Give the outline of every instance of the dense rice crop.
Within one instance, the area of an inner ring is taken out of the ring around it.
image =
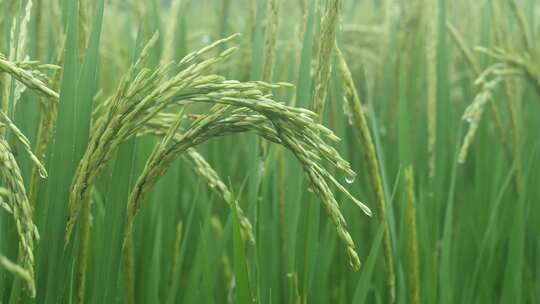
[[[533,0],[301,0],[295,1],[275,0],[0,0],[0,303],[516,303],[540,303],[540,2]]]

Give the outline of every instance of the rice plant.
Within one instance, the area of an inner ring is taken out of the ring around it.
[[[0,0],[0,303],[536,303],[540,302],[540,252],[539,221],[540,119],[540,4],[533,0],[451,1],[446,0],[374,1],[338,0],[204,0],[126,1]]]

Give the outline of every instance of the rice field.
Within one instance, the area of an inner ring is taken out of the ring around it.
[[[540,303],[540,3],[535,0],[197,0],[0,0],[0,304],[53,303],[412,303]]]

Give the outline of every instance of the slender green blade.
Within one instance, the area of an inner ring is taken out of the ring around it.
[[[243,304],[249,304],[253,303],[253,294],[250,286],[250,282],[248,270],[248,261],[245,254],[245,246],[244,241],[242,237],[240,229],[240,225],[236,208],[233,208],[233,240],[234,262],[234,266],[236,277],[237,284],[236,293],[238,303]]]

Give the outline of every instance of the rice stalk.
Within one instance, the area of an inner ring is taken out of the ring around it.
[[[502,80],[501,78],[495,78],[494,80],[488,81],[484,78],[487,74],[482,74],[475,83],[476,85],[480,86],[480,90],[475,97],[474,101],[467,107],[463,115],[463,119],[469,124],[469,127],[462,144],[459,152],[458,161],[460,163],[464,163],[467,158],[469,147],[473,141],[475,136],[486,104],[492,97],[492,92]]]
[[[375,196],[378,216],[384,227],[383,249],[386,268],[386,280],[391,302],[395,302],[395,281],[394,264],[392,252],[392,245],[387,216],[386,215],[386,200],[382,184],[381,173],[372,137],[370,131],[362,106],[359,95],[355,87],[351,72],[341,51],[336,43],[335,48],[335,52],[337,56],[337,69],[343,81],[346,92],[346,99],[351,110],[354,124],[357,129],[360,136],[360,141],[364,149],[364,156],[368,165],[370,180]]]
[[[525,77],[532,85],[540,96],[540,74],[532,61],[528,62],[519,55],[510,54],[501,49],[489,49],[478,47],[478,51],[494,58],[499,61],[486,69],[479,78],[485,80],[488,76],[492,76],[496,80],[505,81],[506,95],[506,99],[510,115],[510,124],[511,144],[507,153],[513,156],[512,161],[516,161],[516,171],[514,180],[517,192],[521,194],[523,185],[523,174],[521,162],[519,156],[519,152],[521,148],[521,132],[518,127],[518,117],[521,113],[521,106],[516,100],[516,88],[514,83],[509,83],[514,77]],[[487,98],[493,98],[488,95]]]
[[[88,263],[90,252],[90,242],[92,217],[91,210],[91,197],[86,197],[87,202],[83,202],[82,212],[83,212],[80,229],[80,236],[78,257],[77,278],[76,302],[80,304],[85,303],[86,287],[87,276],[88,270]]]
[[[32,9],[32,0],[28,0],[26,4],[25,9],[25,13],[19,25],[19,30],[18,41],[16,51],[16,56],[13,57],[19,61],[23,61],[28,60],[28,54],[27,56],[28,48],[28,35],[29,37],[28,29],[28,25],[30,21]],[[13,101],[13,107],[14,109],[22,94],[27,87],[22,84],[17,82],[15,85]]]
[[[459,32],[457,30],[452,24],[448,23],[447,26],[451,37],[468,64],[468,66],[475,78],[479,77],[482,72],[478,62],[469,48],[468,48]],[[510,155],[507,137],[503,127],[502,122],[501,115],[499,107],[493,98],[490,98],[489,102],[492,110],[492,118],[498,131],[501,136],[502,143],[506,150],[508,158]]]
[[[39,60],[43,60],[46,54],[47,42],[45,38],[47,31],[46,33],[47,26],[45,22],[46,18],[43,18],[45,9],[47,7],[43,5],[45,0],[35,0],[34,11],[34,32],[35,38],[34,38],[36,45],[36,58]]]
[[[28,201],[21,172],[8,144],[4,138],[0,138],[0,175],[5,185],[9,192],[9,203],[16,226],[19,239],[19,245],[20,259],[27,277],[25,281],[31,297],[35,297],[36,293],[34,277],[34,244],[39,238],[39,234],[32,217],[32,208]],[[9,269],[13,270],[18,269],[9,266],[14,266],[2,260],[3,267],[7,265]]]
[[[230,25],[229,16],[230,18],[231,5],[232,1],[230,0],[221,0],[220,3],[218,15],[218,25],[217,27],[218,31],[216,34],[217,38],[223,38],[228,35]]]
[[[414,188],[414,172],[412,166],[409,166],[405,171],[405,178],[407,198],[407,209],[406,213],[407,221],[407,232],[408,240],[407,244],[408,256],[408,274],[409,276],[408,281],[410,282],[409,303],[416,304],[421,302],[420,297],[421,293],[420,276],[418,253],[418,241],[417,236],[416,213],[416,204]]]
[[[223,271],[225,283],[225,286],[232,286],[235,279],[234,277],[234,273],[231,266],[231,262],[226,252],[224,252],[221,258],[221,262],[223,267]],[[218,217],[214,216],[210,220],[210,224],[215,234],[218,239],[222,238],[224,233],[224,229],[222,224]],[[232,293],[233,289],[234,288],[230,288],[229,293]]]
[[[253,57],[251,53],[253,50],[254,38],[256,30],[257,20],[257,0],[244,0],[244,4],[246,8],[247,12],[246,23],[245,25],[246,29],[246,35],[247,39],[244,39],[241,50],[243,55],[238,57],[240,57],[239,67],[240,75],[242,75],[242,79],[246,79],[250,77],[252,62]]]
[[[262,70],[262,80],[266,82],[272,82],[273,78],[274,69],[277,44],[277,35],[279,23],[279,12],[281,1],[279,0],[269,0],[267,4],[266,17],[266,28],[264,50],[264,60]],[[262,170],[266,167],[268,160],[268,143],[264,138],[260,138],[258,142],[259,144],[259,166],[263,167],[258,172],[258,176],[256,188],[256,198],[257,202],[260,202],[262,198],[262,192],[263,188],[261,186],[263,182],[264,174],[265,170]],[[240,213],[238,215],[240,220],[241,218]]]
[[[170,277],[168,286],[169,292],[168,290],[168,295],[174,294],[174,291],[176,288],[174,280],[175,275],[175,271],[177,271],[178,265],[181,255],[181,249],[183,238],[183,226],[182,222],[178,222],[176,226],[174,246],[174,250],[173,252],[170,270]]]
[[[44,161],[45,159],[48,146],[50,140],[55,131],[55,124],[58,114],[58,109],[59,99],[56,97],[45,97],[45,102],[40,104],[41,112],[36,142],[35,154],[40,160]],[[31,177],[30,184],[30,202],[34,209],[37,206],[39,191],[41,185],[37,168],[34,166]],[[51,78],[50,85],[52,91],[54,92],[58,91],[62,72],[61,68],[54,71],[54,72]],[[61,43],[61,47],[59,49],[58,57],[57,61],[59,66],[63,64],[63,56],[64,43]]]
[[[522,110],[521,102],[518,101],[518,89],[517,82],[515,79],[505,78],[505,91],[507,98],[505,98],[510,115],[511,146],[513,158],[516,167],[516,171],[514,175],[514,182],[519,196],[522,192],[523,174],[522,164],[520,154],[521,139],[522,133],[519,120]],[[501,10],[497,2],[492,3],[494,11],[493,18],[496,25],[494,31],[497,44],[502,46],[506,49],[511,49],[512,47],[510,42],[511,36],[510,34],[504,26],[505,23],[499,20],[503,20]],[[523,34],[527,48],[527,52],[534,52],[532,45],[528,44],[527,38],[528,33]],[[524,20],[522,20],[521,30],[527,30],[525,26]],[[516,12],[518,20],[521,16],[519,11]],[[513,8],[517,10],[517,5]],[[536,62],[532,61],[530,62],[534,64]]]
[[[175,36],[178,29],[178,22],[182,17],[185,13],[189,0],[172,0],[170,6],[170,13],[167,19],[169,21],[165,28],[163,52],[161,58],[161,62],[162,64],[170,61],[174,59],[176,41]]]
[[[11,84],[12,83],[11,78],[9,73],[0,75],[0,83],[3,87],[0,87],[0,96],[2,96],[2,101],[1,108],[5,113],[10,113]],[[16,15],[17,10],[12,11],[14,14],[10,25],[9,44],[7,55],[9,60],[14,60],[16,55],[16,45],[15,36],[17,24],[17,20]],[[0,60],[6,57],[0,53]],[[19,7],[16,5],[12,4],[13,7]]]
[[[252,41],[252,40],[256,25],[257,5],[257,0],[244,0],[246,1],[245,5],[247,8],[248,14],[247,23],[248,31],[250,39],[248,39],[248,41]]]
[[[279,192],[278,193],[279,215],[279,223],[281,228],[279,230],[280,234],[281,248],[280,254],[281,253],[283,261],[287,261],[288,237],[287,228],[286,213],[287,175],[288,177],[287,162],[284,149],[279,149],[277,153],[277,160],[278,164],[277,173],[277,180]]]
[[[307,26],[308,20],[309,10],[307,0],[298,0],[298,4],[302,15],[302,19],[299,25],[297,30],[298,44],[297,60],[299,63],[300,59],[302,50],[302,43],[304,40],[304,38]]]
[[[535,45],[528,27],[525,17],[520,9],[519,9],[517,1],[513,0],[507,0],[508,5],[509,3],[511,13],[513,14],[518,23],[519,28],[519,32],[526,47],[529,52],[534,51]]]
[[[48,3],[50,7],[50,18],[46,21],[52,26],[52,32],[55,33],[55,38],[57,45],[57,49],[63,38],[64,34],[65,36],[66,31],[64,27],[64,23],[62,21],[62,14],[61,1],[51,0],[44,0],[49,1]]]
[[[129,237],[124,239],[122,248],[123,256],[124,279],[125,291],[125,303],[130,304],[135,304],[135,266],[134,247],[133,238]]]
[[[512,136],[512,144],[510,145],[506,131],[507,128],[503,127],[500,109],[491,93],[486,96],[490,105],[493,120],[496,128],[500,135],[501,141],[506,158],[510,165],[516,157],[518,151],[517,149],[518,145],[516,139],[516,130],[515,126],[516,118],[515,116],[516,112],[513,105],[512,98],[507,98],[507,104],[511,113],[511,125],[510,132]],[[482,73],[480,66],[470,50],[466,45],[463,39],[455,27],[450,24],[447,24],[451,36],[468,64],[469,67],[476,78],[480,77]],[[505,67],[501,67],[500,64],[495,66],[495,69],[488,69],[489,72],[502,77],[504,73],[508,76],[512,74],[521,74]],[[516,172],[514,175],[514,182],[517,189],[521,189],[522,171],[520,165],[516,165]],[[477,126],[476,126],[465,136],[469,136],[468,141],[472,142]],[[461,161],[466,162],[466,156],[464,151]]]
[[[321,28],[317,58],[317,64],[315,74],[313,105],[314,112],[318,114],[322,120],[324,112],[327,92],[328,81],[330,77],[331,63],[331,57],[334,46],[341,7],[341,0],[330,0],[327,5],[324,15],[321,22]]]
[[[451,23],[447,23],[447,27],[449,31],[451,37],[461,53],[465,60],[474,77],[477,78],[481,76],[482,72],[479,64],[477,60],[471,51],[467,46],[463,38],[455,27]],[[501,141],[508,160],[511,156],[510,148],[509,148],[505,130],[502,125],[502,121],[501,117],[500,110],[492,95],[493,94],[489,94],[484,96],[488,98],[487,102],[489,102],[494,123],[501,136]],[[461,160],[465,162],[465,159]]]
[[[463,38],[455,26],[448,22],[447,24],[447,28],[449,32],[451,37],[456,45],[463,56],[469,67],[472,71],[476,78],[481,72],[480,66],[478,62],[473,55],[471,51],[467,46]]]
[[[438,94],[437,89],[438,84],[437,73],[437,62],[438,34],[437,30],[438,20],[438,0],[428,0],[426,15],[431,17],[427,18],[426,25],[427,36],[425,44],[426,49],[427,89],[427,106],[428,152],[428,158],[429,175],[432,179],[435,175],[436,169],[436,157],[437,129],[437,98]]]
[[[4,33],[5,31],[5,21],[6,19],[4,14],[0,14],[0,33]],[[0,1],[0,9],[1,7],[4,11],[6,6],[6,5],[5,1],[1,0]],[[4,40],[2,39],[0,39],[0,49],[3,49],[4,47]]]
[[[79,58],[80,62],[83,62],[86,52],[88,45],[89,27],[88,4],[87,0],[78,0],[78,22],[79,54]]]
[[[266,35],[265,49],[264,53],[265,57],[263,69],[262,80],[268,82],[272,82],[276,50],[277,33],[279,21],[279,14],[280,0],[268,0],[267,16]]]

